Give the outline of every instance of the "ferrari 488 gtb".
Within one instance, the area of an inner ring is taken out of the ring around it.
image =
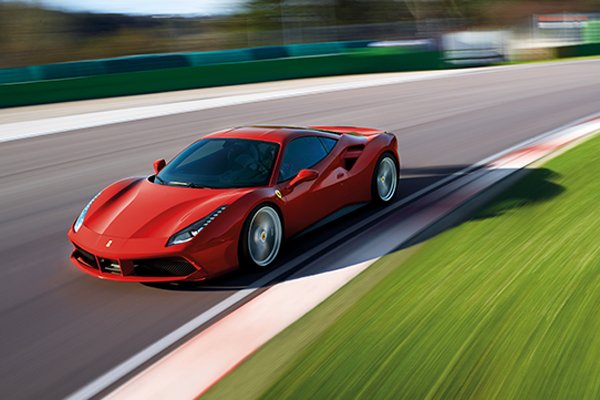
[[[400,170],[397,141],[394,135],[375,129],[352,127],[314,127],[304,128],[257,126],[231,129],[207,135],[190,146],[168,163],[160,159],[154,163],[155,174],[148,177],[127,178],[110,185],[95,196],[85,207],[67,234],[75,247],[70,260],[81,270],[100,278],[124,281],[151,282],[186,280],[201,281],[241,267],[268,268],[276,260],[284,240],[298,233],[345,206],[372,201],[389,203],[396,194]]]

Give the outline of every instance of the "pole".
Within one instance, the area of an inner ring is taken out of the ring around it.
[[[286,29],[286,17],[284,9],[285,4],[285,0],[279,0],[280,16],[280,20],[282,36],[282,43],[286,45],[288,41]]]

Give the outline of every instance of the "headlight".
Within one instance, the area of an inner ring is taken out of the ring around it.
[[[210,214],[204,218],[196,222],[171,236],[167,243],[167,247],[168,246],[185,243],[190,241],[219,215],[228,206],[221,206]]]
[[[102,192],[97,193],[84,208],[75,222],[73,228],[75,232],[78,232],[82,225],[85,217],[90,207],[94,201]]]

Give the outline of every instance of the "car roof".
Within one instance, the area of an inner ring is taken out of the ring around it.
[[[213,133],[204,137],[209,138],[227,138],[250,139],[267,141],[282,144],[297,137],[310,135],[315,136],[329,137],[335,139],[339,138],[339,134],[335,133],[303,127],[281,126],[261,126],[248,126],[238,127]]]

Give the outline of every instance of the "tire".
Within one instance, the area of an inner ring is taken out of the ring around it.
[[[244,223],[240,241],[240,265],[243,267],[258,270],[263,270],[269,268],[277,258],[281,249],[283,240],[283,227],[279,213],[272,205],[265,204],[255,208],[250,214]]]
[[[384,153],[379,159],[376,165],[373,175],[371,188],[373,201],[376,203],[385,204],[391,202],[397,194],[399,177],[398,164],[395,157],[389,153]]]

